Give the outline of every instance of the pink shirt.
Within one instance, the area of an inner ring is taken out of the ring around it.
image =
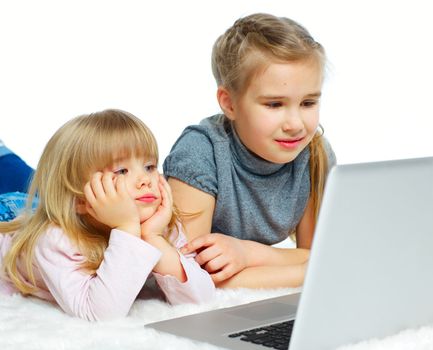
[[[179,258],[187,277],[187,281],[182,283],[173,276],[165,276],[152,272],[162,253],[156,248],[139,238],[114,228],[111,232],[108,246],[105,251],[103,260],[95,274],[91,275],[82,271],[80,264],[86,259],[60,228],[52,226],[40,238],[35,247],[33,267],[37,286],[40,290],[34,293],[35,296],[58,304],[67,314],[93,321],[109,319],[126,316],[149,275],[152,273],[168,301],[173,304],[186,303],[197,303],[211,300],[215,293],[215,286],[208,273],[197,264],[193,255],[184,256],[179,251]],[[12,236],[0,234],[0,265],[11,244]],[[19,291],[3,277],[0,281],[0,292],[11,294]],[[180,249],[186,242],[185,235],[181,232],[171,242],[175,248]],[[18,262],[18,269],[23,276],[27,277],[24,264]]]

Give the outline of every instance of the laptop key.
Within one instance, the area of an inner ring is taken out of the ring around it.
[[[272,348],[278,350],[287,350],[289,344],[291,333],[293,329],[294,320],[286,321],[271,325],[257,328],[235,333],[228,335],[229,337],[234,338],[240,337],[239,339],[246,342],[250,342],[256,344],[260,344],[265,347]]]

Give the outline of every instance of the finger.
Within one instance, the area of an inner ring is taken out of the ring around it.
[[[161,194],[161,205],[165,208],[172,208],[173,206],[173,199],[167,191],[163,184],[159,184],[159,190]]]
[[[215,258],[207,262],[203,267],[206,271],[210,273],[214,273],[219,271],[223,269],[228,263],[227,259],[222,255],[220,255]]]
[[[91,207],[91,206],[87,201],[86,205],[86,209],[89,214],[96,219],[97,219],[97,215],[95,210]]]
[[[127,190],[125,177],[123,176],[118,176],[116,179],[115,185],[114,186],[117,193],[123,194],[123,195],[128,193]]]
[[[171,203],[173,203],[173,198],[171,188],[167,181],[163,175],[160,175],[160,182],[163,186],[168,197]]]
[[[202,248],[207,247],[213,244],[214,244],[214,239],[211,234],[204,234],[194,239],[186,244],[181,250],[182,253],[185,254],[191,253],[196,251]]]
[[[161,197],[162,200],[161,203],[164,207],[172,208],[173,206],[173,199],[172,195],[171,190],[168,184],[162,176],[160,176],[159,189],[160,189]]]
[[[97,200],[101,198],[104,198],[105,196],[104,188],[103,188],[101,180],[102,180],[102,173],[100,172],[98,172],[94,174],[91,179],[90,182],[91,187],[96,199]]]
[[[162,184],[160,183],[158,183],[158,188],[160,193],[161,199],[161,206],[166,207],[168,203],[167,202],[168,200],[166,192]]]
[[[86,201],[92,204],[93,204],[96,202],[96,198],[91,186],[90,182],[87,182],[84,187],[84,193]]]
[[[224,281],[231,277],[235,274],[230,265],[228,265],[220,271],[210,275],[214,283],[216,284]]]
[[[202,250],[195,258],[196,262],[201,266],[207,264],[207,263],[221,255],[221,251],[216,247],[215,246],[211,246]]]
[[[114,175],[114,173],[110,172],[104,172],[104,173],[101,180],[104,191],[104,192],[106,195],[111,197],[116,195],[116,189],[114,185],[114,179],[113,181]]]

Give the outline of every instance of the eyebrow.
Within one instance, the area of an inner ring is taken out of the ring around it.
[[[267,100],[277,99],[275,100],[282,99],[287,99],[287,96],[268,95],[267,95],[262,95],[257,98]],[[320,92],[316,92],[314,93],[308,94],[303,97],[305,98],[317,98],[321,97],[322,93]]]

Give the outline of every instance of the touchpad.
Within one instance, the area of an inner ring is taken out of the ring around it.
[[[271,302],[263,304],[255,305],[250,305],[243,308],[227,311],[228,314],[238,317],[255,320],[263,320],[293,315],[296,313],[297,307],[295,306],[277,302]]]

